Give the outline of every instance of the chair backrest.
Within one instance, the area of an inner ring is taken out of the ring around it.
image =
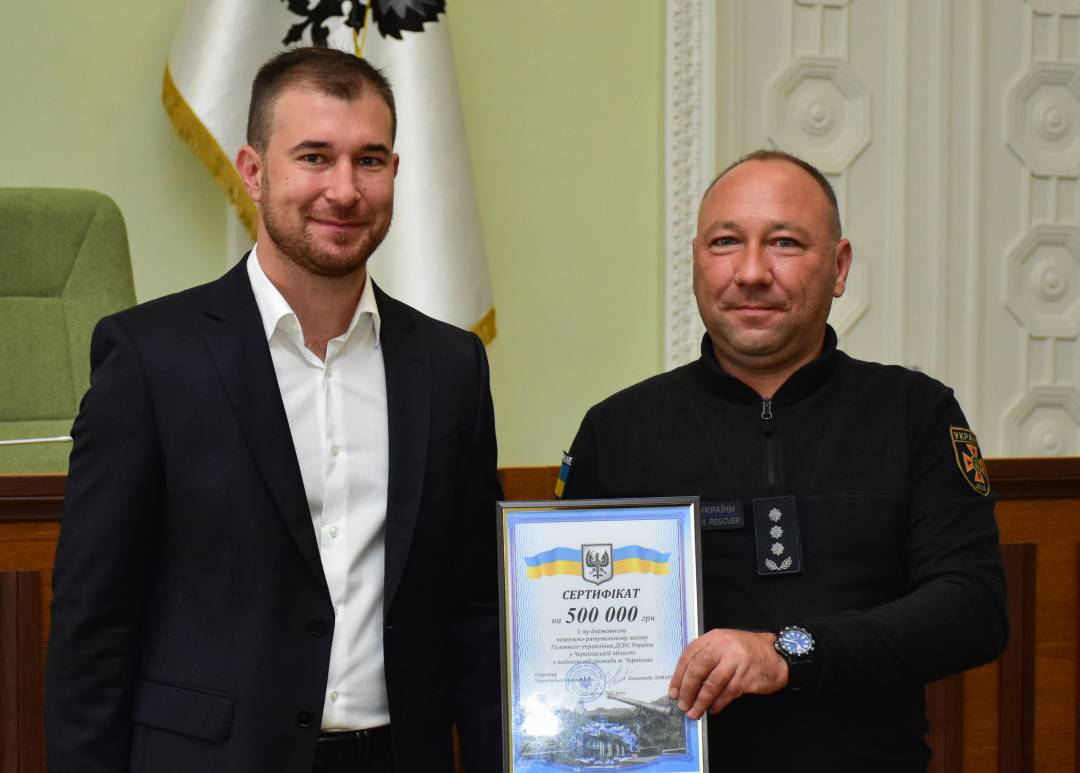
[[[0,440],[49,438],[68,435],[80,401],[89,384],[89,341],[94,324],[104,316],[135,304],[135,295],[126,232],[120,210],[110,198],[95,191],[35,188],[0,188]],[[0,472],[65,471],[71,443],[0,444]]]

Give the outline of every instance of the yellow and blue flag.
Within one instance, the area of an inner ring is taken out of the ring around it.
[[[580,575],[582,571],[581,548],[556,547],[524,558],[526,565],[526,577],[532,579],[557,575]],[[657,550],[636,545],[616,547],[613,551],[613,574],[639,573],[661,575],[669,574],[668,562],[671,553],[662,553]]]

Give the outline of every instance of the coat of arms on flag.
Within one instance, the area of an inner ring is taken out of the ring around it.
[[[589,544],[581,546],[582,578],[591,583],[600,584],[611,579],[614,573],[612,544]]]
[[[233,164],[238,151],[246,142],[246,118],[252,80],[260,66],[278,52],[295,45],[320,45],[356,53],[384,72],[394,88],[399,128],[394,148],[402,160],[395,184],[394,224],[369,263],[372,276],[389,293],[433,317],[476,332],[487,343],[495,337],[494,307],[461,114],[444,0],[189,0],[170,48],[164,74],[163,103],[179,135],[201,159],[231,201],[240,220],[254,238],[256,211]]]
[[[311,26],[310,35],[313,45],[327,46],[329,31],[325,25],[327,21],[336,17],[343,17],[344,24],[359,33],[363,33],[369,9],[372,13],[374,22],[381,36],[402,39],[402,31],[423,32],[425,22],[436,21],[438,15],[445,12],[445,0],[372,0],[366,3],[359,0],[320,0],[311,8],[309,0],[283,0],[291,13],[304,17],[305,21],[293,24],[282,43],[286,45],[303,40],[307,27]]]

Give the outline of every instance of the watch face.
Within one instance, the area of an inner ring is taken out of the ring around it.
[[[804,655],[810,652],[813,647],[813,639],[807,631],[799,628],[786,628],[780,634],[778,638],[780,645],[784,651],[792,655]]]

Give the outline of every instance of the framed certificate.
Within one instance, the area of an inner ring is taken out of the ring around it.
[[[688,720],[668,696],[668,683],[684,647],[702,631],[698,498],[499,502],[504,748],[504,770],[514,773],[616,769],[645,773],[655,771],[702,773],[707,770],[704,722]]]

